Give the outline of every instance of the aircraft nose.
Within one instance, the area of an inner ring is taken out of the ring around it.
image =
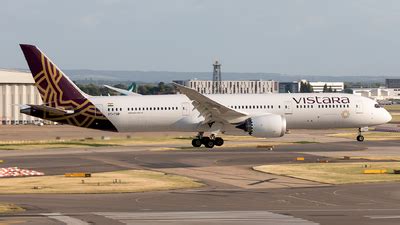
[[[385,109],[384,112],[385,110],[383,117],[384,119],[384,123],[387,123],[391,121],[392,119],[392,117],[390,113]]]

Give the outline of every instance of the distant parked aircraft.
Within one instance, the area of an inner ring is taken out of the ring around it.
[[[392,118],[390,114],[376,102],[368,98],[349,94],[337,93],[296,93],[274,94],[227,94],[203,95],[192,89],[178,84],[174,84],[181,94],[173,95],[114,96],[90,96],[84,93],[42,52],[35,46],[21,44],[22,49],[44,104],[40,105],[29,104],[21,109],[22,113],[44,119],[75,126],[119,132],[154,131],[172,131],[197,132],[197,137],[192,140],[192,145],[196,147],[203,145],[210,148],[223,145],[224,141],[218,134],[223,133],[255,136],[265,138],[280,137],[284,135],[287,129],[318,129],[341,128],[358,128],[359,134],[356,140],[363,141],[362,131],[364,127],[388,123]],[[206,132],[211,135],[205,137]]]
[[[132,96],[140,96],[140,94],[136,93],[137,89],[137,86],[135,82],[133,82],[128,88],[127,90],[122,89],[114,87],[107,85],[103,85],[107,88],[115,91],[121,94],[121,95]]]

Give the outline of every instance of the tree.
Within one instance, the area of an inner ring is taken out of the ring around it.
[[[313,89],[309,82],[305,81],[307,82],[302,82],[301,80],[300,87],[300,92],[303,93],[312,93],[313,91]]]
[[[326,82],[323,88],[323,92],[325,92],[323,93],[328,92],[328,88]]]

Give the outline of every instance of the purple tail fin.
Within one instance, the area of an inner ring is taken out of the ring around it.
[[[58,115],[60,114],[53,114],[44,110],[40,110],[38,107],[22,111],[23,113],[48,120],[71,125],[96,129],[112,131],[118,131],[115,127],[91,101],[87,98],[88,96],[79,89],[48,57],[35,46],[31,45],[21,44],[20,46],[28,63],[37,88],[45,105],[51,107],[65,109],[73,111],[73,114]]]
[[[23,52],[32,74],[35,81],[35,84],[39,91],[41,95],[43,101],[46,105],[53,106],[71,106],[74,104],[69,100],[73,100],[81,103],[86,100],[85,94],[66,76],[64,74],[44,53],[39,50],[36,46],[30,45],[21,44],[20,46]]]

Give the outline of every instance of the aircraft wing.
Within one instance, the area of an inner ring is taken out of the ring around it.
[[[140,94],[126,90],[114,87],[107,85],[103,85],[107,88],[117,92],[123,95],[132,96],[139,96],[142,94]]]
[[[200,93],[195,90],[179,84],[173,83],[173,84],[181,93],[185,95],[191,100],[194,107],[200,112],[200,116],[203,116],[205,119],[202,124],[216,122],[230,123],[232,124],[241,122],[248,118],[248,113],[240,112],[225,106],[215,101]]]
[[[64,115],[73,114],[74,112],[74,110],[68,110],[61,108],[56,108],[44,105],[36,105],[28,104],[25,106],[31,107],[29,108],[39,110],[50,113],[54,115]],[[26,107],[25,109],[27,109]]]

